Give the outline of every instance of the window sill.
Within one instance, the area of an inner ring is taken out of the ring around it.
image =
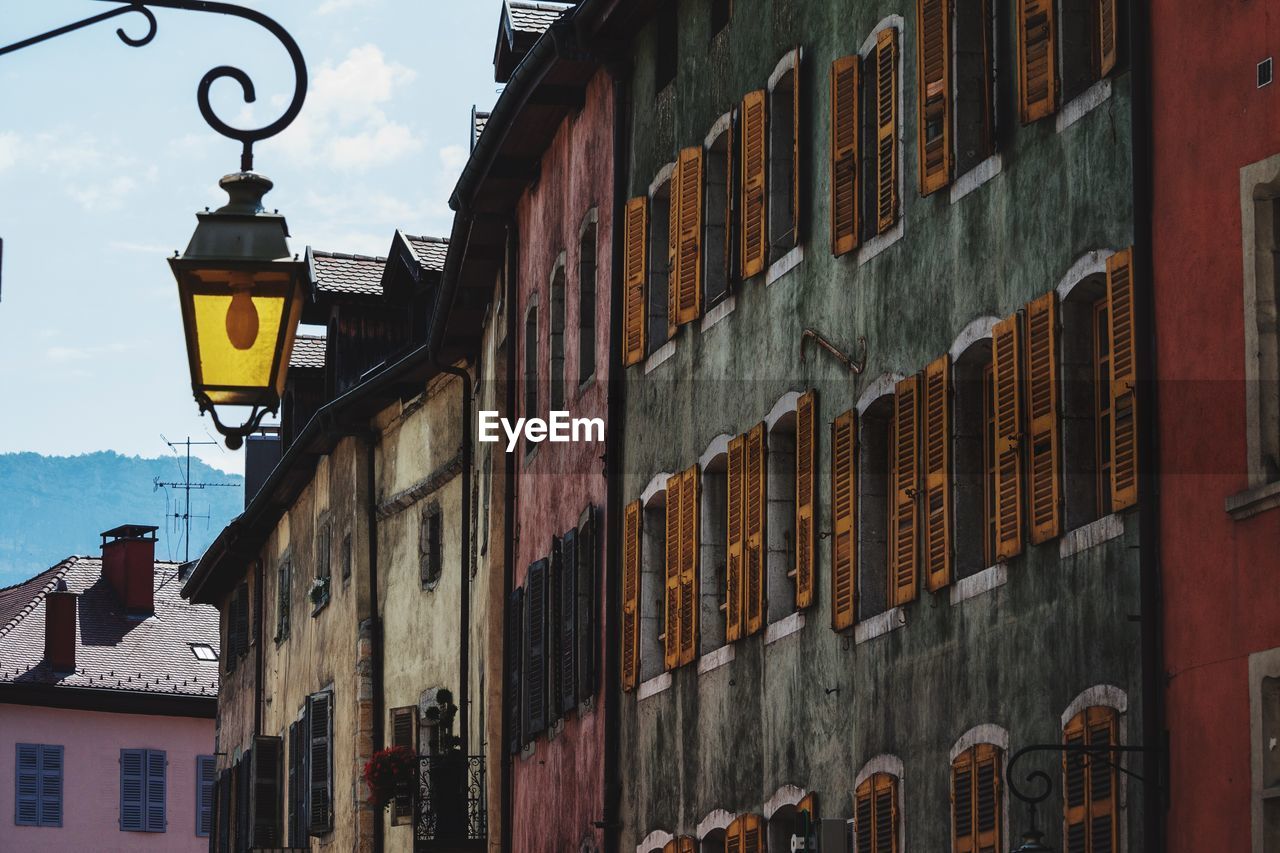
[[[1275,481],[1258,486],[1230,496],[1226,499],[1225,508],[1234,520],[1238,521],[1243,520],[1270,509],[1280,506],[1280,481]]]
[[[330,601],[330,597],[327,594],[322,600],[314,604],[311,613],[312,618],[316,617],[325,609],[326,609]]]
[[[644,363],[644,373],[647,375],[673,356],[676,350],[675,340],[673,339],[668,341],[648,356]]]
[[[766,626],[764,644],[769,645],[785,637],[799,632],[805,626],[805,611],[797,611],[779,620]]]
[[[706,312],[700,322],[700,331],[704,333],[731,314],[736,309],[736,295],[730,294],[723,299],[716,305]]]
[[[672,685],[673,680],[671,671],[666,671],[645,681],[640,684],[637,693],[637,701],[642,701],[669,689]]]
[[[950,188],[949,204],[955,204],[963,198],[997,176],[1002,172],[1002,157],[998,152],[980,162],[953,182]]]
[[[798,245],[770,265],[766,272],[765,279],[766,287],[777,281],[800,264],[804,258],[804,250],[802,245]]]
[[[895,607],[855,624],[854,634],[855,644],[862,644],[906,625],[906,614],[902,607]]]
[[[991,591],[1006,584],[1008,579],[1008,566],[1003,563],[998,563],[992,566],[956,581],[950,586],[950,605],[955,606],[965,601]]]
[[[900,215],[896,225],[885,233],[876,235],[863,244],[857,253],[856,262],[858,266],[862,266],[886,250],[904,236],[904,220]]]
[[[1119,538],[1124,533],[1124,525],[1122,516],[1112,513],[1087,524],[1081,526],[1065,534],[1061,539],[1059,545],[1059,558],[1064,559],[1090,549],[1113,539]]]
[[[719,648],[703,655],[699,658],[697,670],[699,676],[703,675],[726,665],[735,659],[736,654],[734,645],[727,643]]]
[[[1067,103],[1060,109],[1056,117],[1056,132],[1061,133],[1076,123],[1090,112],[1105,102],[1110,98],[1112,89],[1110,79],[1104,77]]]

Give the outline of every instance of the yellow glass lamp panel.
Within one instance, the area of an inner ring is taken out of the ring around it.
[[[259,294],[241,290],[234,295],[216,294],[193,294],[192,300],[201,382],[213,403],[234,403],[239,395],[229,389],[274,388],[276,378],[273,371],[287,298],[285,293]]]

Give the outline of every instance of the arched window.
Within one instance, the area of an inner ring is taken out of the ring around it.
[[[1062,329],[1060,351],[1062,370],[1063,455],[1066,462],[1064,474],[1064,502],[1066,529],[1073,529],[1110,512],[1110,404],[1109,381],[1110,352],[1105,272],[1098,270],[1083,276],[1070,285],[1060,303]]]
[[[669,475],[659,474],[642,499],[642,526],[640,557],[639,611],[640,619],[639,679],[643,682],[661,673],[664,668],[665,615],[663,606],[665,597],[667,479]]]
[[[1063,762],[1064,822],[1063,834],[1065,850],[1095,853],[1118,853],[1120,847],[1118,755],[1104,751],[1084,752],[1081,747],[1103,747],[1119,744],[1119,713],[1114,707],[1094,705],[1083,709],[1066,722],[1063,732],[1063,744],[1076,749],[1065,754]]]
[[[725,834],[725,847],[726,853],[762,853],[765,849],[765,828],[762,816],[758,814],[745,814],[736,818],[728,827]]]
[[[537,417],[539,413],[538,387],[538,339],[537,303],[533,300],[527,309],[524,327],[524,356],[525,360],[523,373],[524,385],[524,415],[528,418]],[[526,442],[526,453],[536,445]]]
[[[705,654],[725,645],[725,612],[727,521],[728,502],[727,487],[727,436],[720,436],[708,449],[701,460],[700,541],[699,580],[701,607],[699,619],[699,654]]]
[[[952,853],[978,853],[1003,850],[1002,841],[1004,825],[1004,798],[1002,774],[1004,759],[1003,750],[994,744],[980,743],[961,752],[953,758],[951,769],[952,835]]]
[[[674,330],[670,322],[669,311],[671,216],[671,181],[675,166],[674,162],[663,168],[650,190],[648,241],[648,266],[646,354],[651,354],[670,339]]]
[[[887,772],[875,772],[858,784],[855,791],[854,836],[856,853],[898,853],[902,848],[900,844],[900,827],[899,778]]]
[[[704,176],[705,184],[703,222],[703,307],[706,311],[728,296],[735,254],[734,243],[733,189],[737,182],[731,179],[733,171],[731,138],[735,127],[732,112],[721,117],[709,135],[705,145],[704,162]]]
[[[565,262],[565,255],[563,251],[556,263],[550,282],[550,299],[549,370],[550,378],[549,387],[550,393],[549,408],[553,411],[563,410],[565,401],[565,341],[566,307],[565,291],[566,287]]]
[[[889,383],[887,393],[881,393],[860,409],[858,420],[858,496],[856,513],[858,553],[857,586],[858,620],[884,612],[890,607],[889,568],[888,554],[891,494],[889,481],[894,397]],[[876,390],[885,391],[884,386],[878,381]]]
[[[952,441],[954,534],[954,574],[957,579],[972,575],[994,564],[994,451],[993,411],[989,406],[989,388],[992,357],[991,350],[991,327],[997,322],[995,318],[982,318],[969,325],[957,340],[952,352],[953,364],[954,413]]]
[[[769,259],[772,263],[799,244],[800,214],[799,117],[801,49],[797,47],[781,60],[770,79],[768,112],[769,118],[768,215]]]
[[[583,385],[594,376],[596,364],[597,276],[597,211],[592,209],[583,224],[579,241],[578,284],[579,311],[578,316],[578,385]]]
[[[1280,481],[1280,181],[1274,157],[1242,169],[1243,221],[1242,226],[1245,256],[1253,261],[1244,264],[1244,316],[1246,421],[1248,457],[1247,463],[1249,489],[1260,489]],[[1256,511],[1267,508],[1243,494],[1242,508],[1252,503]]]
[[[665,844],[662,849],[662,853],[696,853],[696,841],[692,838],[687,836],[684,836],[673,839]]]
[[[767,539],[766,560],[767,622],[775,622],[795,612],[795,570],[796,444],[796,413],[792,403],[768,428],[766,465],[767,471],[766,497],[767,509],[765,532]]]

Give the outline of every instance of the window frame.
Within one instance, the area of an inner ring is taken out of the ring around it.
[[[65,749],[64,745],[17,742],[15,746],[15,800],[14,825],[47,828],[62,828],[65,814]],[[34,820],[23,820],[21,814],[22,798],[22,756],[24,748],[32,752],[34,767],[27,772],[32,775]],[[57,790],[53,805],[56,805],[56,818],[46,818],[46,800],[49,796],[45,789],[46,777],[56,773]],[[50,755],[56,755],[56,770],[46,770],[46,760]]]

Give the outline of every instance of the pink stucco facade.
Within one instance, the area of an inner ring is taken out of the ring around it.
[[[208,719],[113,713],[0,704],[0,843],[0,853],[50,853],[75,850],[99,853],[132,853],[136,851],[165,851],[169,853],[207,851],[209,839],[196,835],[197,755],[211,755],[215,749],[214,720]],[[15,761],[18,742],[63,746],[63,819],[61,827],[15,826]],[[162,833],[124,832],[119,829],[120,750],[138,748],[166,751],[167,829]]]

